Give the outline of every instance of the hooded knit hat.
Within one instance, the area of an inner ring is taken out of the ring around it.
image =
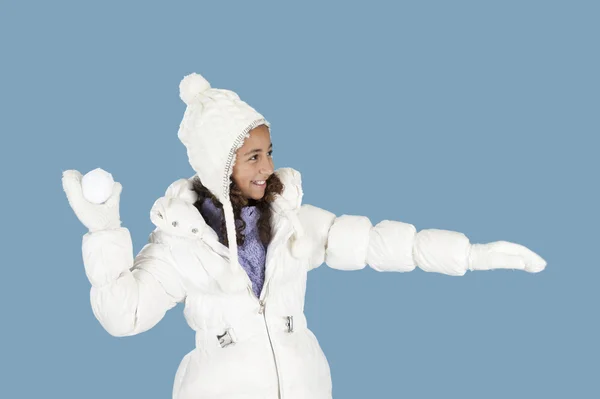
[[[237,151],[243,144],[245,139],[250,136],[250,131],[261,124],[270,128],[270,123],[259,113],[245,102],[234,92],[229,90],[212,88],[207,80],[196,72],[184,77],[179,85],[181,98],[187,106],[178,133],[179,138],[186,148],[190,164],[202,182],[223,205],[229,247],[230,269],[231,277],[239,277],[239,273],[245,273],[244,269],[239,265],[233,208],[230,199],[230,182]],[[295,229],[297,239],[304,234],[297,218],[278,203],[276,207],[290,216]],[[243,289],[246,285],[240,287],[239,282],[246,282],[245,278],[233,278],[224,280],[228,287],[221,287],[227,290]],[[299,247],[305,247],[304,243],[298,241]],[[294,253],[301,252],[295,249]]]

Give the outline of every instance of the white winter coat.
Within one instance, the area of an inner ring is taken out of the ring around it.
[[[173,399],[328,399],[333,397],[329,365],[314,335],[307,327],[304,306],[307,272],[325,262],[332,268],[347,270],[361,269],[367,264],[379,271],[412,271],[417,264],[424,270],[462,276],[469,268],[469,239],[461,233],[433,229],[417,232],[412,224],[385,220],[373,227],[367,217],[346,215],[337,217],[331,212],[300,202],[302,192],[300,179],[285,182],[285,193],[276,201],[285,201],[287,207],[296,213],[311,243],[310,256],[298,260],[290,252],[293,227],[289,217],[273,206],[272,225],[275,234],[267,250],[265,283],[260,299],[255,296],[248,278],[247,288],[235,293],[224,293],[219,283],[228,278],[228,248],[219,243],[216,233],[207,225],[193,204],[194,198],[190,191],[191,180],[181,179],[170,185],[165,196],[158,199],[151,210],[151,220],[156,226],[148,242],[134,259],[130,232],[125,228],[87,233],[83,239],[83,257],[87,275],[92,285],[91,301],[94,314],[106,330],[114,336],[128,336],[146,331],[159,322],[167,311],[180,302],[185,302],[184,314],[188,324],[196,333],[196,346],[183,359],[177,371],[173,391]],[[293,169],[285,168],[297,175]]]

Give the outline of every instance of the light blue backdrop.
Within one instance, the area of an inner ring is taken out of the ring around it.
[[[374,224],[386,218],[411,223],[419,229],[436,228],[464,232],[473,242],[510,241],[525,245],[548,260],[547,270],[539,274],[506,270],[471,272],[459,278],[417,270],[411,273],[341,272],[322,266],[310,274],[306,306],[307,317],[331,364],[335,398],[532,398],[599,397],[598,378],[598,244],[599,24],[600,6],[595,1],[451,1],[358,3],[342,2],[224,2],[152,4],[145,2],[4,2],[0,7],[1,74],[0,79],[3,236],[0,398],[170,398],[173,377],[180,360],[194,345],[179,305],[154,329],[138,336],[116,339],[103,330],[92,314],[80,246],[84,230],[69,207],[61,187],[61,171],[73,168],[85,172],[101,166],[124,185],[121,207],[122,223],[131,230],[136,252],[143,246],[152,228],[148,210],[173,180],[194,174],[176,134],[185,108],[177,93],[180,79],[190,72],[202,73],[214,87],[232,89],[272,122],[275,167],[292,166],[303,174],[305,201],[338,214],[367,215]]]

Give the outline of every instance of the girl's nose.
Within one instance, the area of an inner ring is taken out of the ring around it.
[[[273,164],[271,160],[267,159],[261,166],[261,167],[259,171],[261,172],[259,173],[271,175],[274,171]]]
[[[267,167],[266,168],[262,168],[260,171],[261,174],[270,176],[273,172],[273,168]]]

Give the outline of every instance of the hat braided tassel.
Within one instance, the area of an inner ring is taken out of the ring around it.
[[[223,206],[226,225],[227,235],[229,246],[229,250],[231,278],[223,282],[224,286],[223,289],[230,292],[244,289],[247,285],[246,273],[239,263],[238,255],[236,227],[235,226],[233,209],[230,201],[224,201]]]

